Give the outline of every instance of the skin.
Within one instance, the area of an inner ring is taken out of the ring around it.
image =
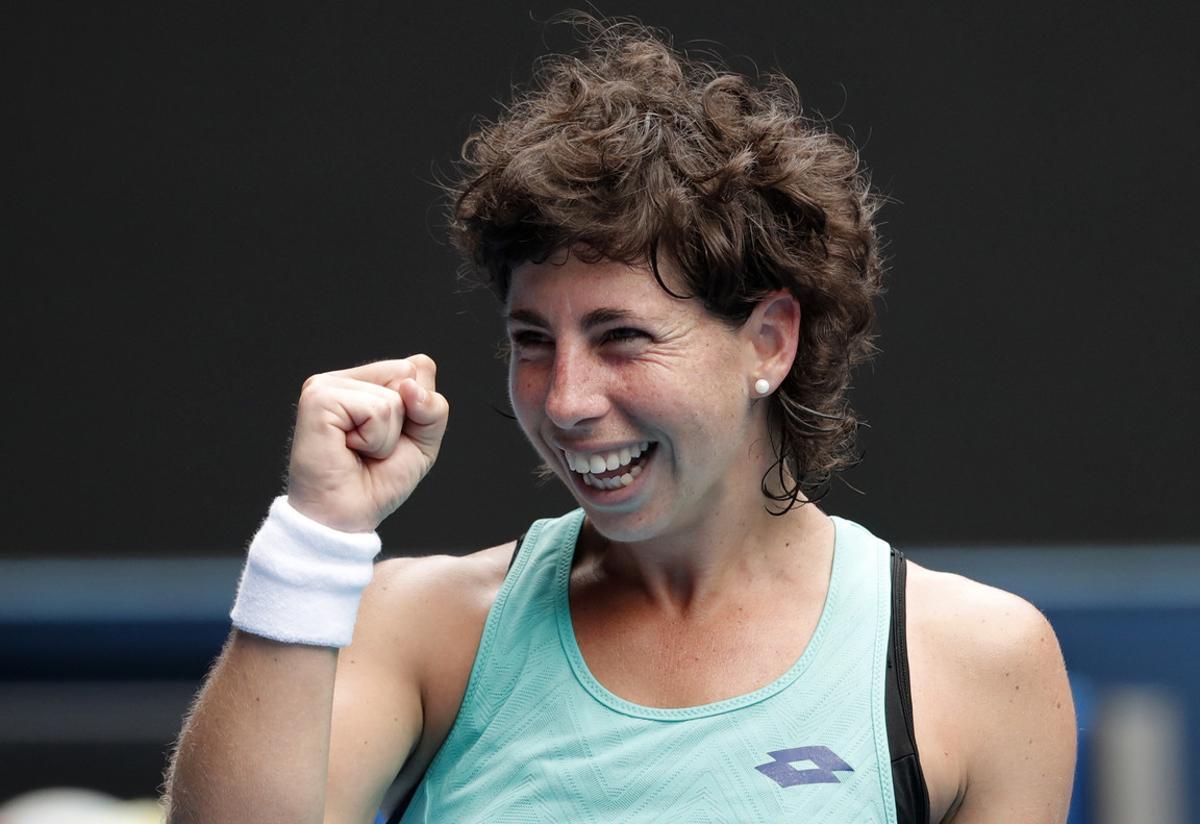
[[[781,518],[768,515],[758,484],[773,459],[767,446],[766,404],[751,392],[758,377],[777,387],[796,355],[801,309],[786,292],[767,296],[744,326],[731,331],[696,304],[666,295],[645,268],[567,257],[517,268],[507,308],[514,350],[508,384],[519,424],[537,453],[566,482],[587,514],[570,581],[571,622],[588,667],[606,688],[631,701],[665,708],[702,704],[750,692],[779,677],[801,655],[817,622],[828,587],[835,538],[831,520],[813,504],[801,506]],[[360,606],[352,645],[338,652],[283,645],[236,633],[208,685],[181,743],[183,768],[201,778],[180,784],[180,793],[235,785],[239,774],[220,775],[219,745],[264,711],[249,701],[262,689],[290,690],[289,752],[318,751],[306,762],[252,777],[260,799],[277,775],[281,806],[295,795],[294,775],[325,772],[324,795],[280,812],[280,821],[369,822],[402,763],[399,781],[406,788],[418,782],[450,729],[463,696],[486,616],[503,580],[513,542],[464,556],[396,559],[379,564]],[[909,563],[907,627],[915,730],[935,822],[1063,822],[1074,764],[1075,722],[1063,660],[1052,629],[1038,610],[1015,595]],[[560,450],[643,441],[656,441],[656,451],[634,494],[616,504],[588,494],[572,475]],[[356,380],[389,385],[411,404],[417,403],[406,366],[391,376],[354,372]],[[271,753],[261,732],[236,741],[242,771]],[[370,524],[377,515],[326,505],[323,516]],[[296,718],[313,718],[316,705],[328,707],[328,726],[312,722],[300,741]],[[286,673],[275,683],[246,675],[273,671],[282,655]],[[432,391],[431,362],[420,361],[415,380]],[[217,815],[179,813],[171,821],[226,820]],[[591,326],[597,309],[626,314]],[[421,472],[427,471],[437,444],[430,438]],[[315,492],[308,501],[316,518],[320,504]]]

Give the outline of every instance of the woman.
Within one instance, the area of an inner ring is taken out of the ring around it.
[[[824,514],[811,499],[853,456],[854,415],[844,400],[851,367],[865,359],[880,275],[872,195],[846,144],[801,118],[792,85],[776,78],[763,86],[682,57],[645,28],[594,24],[586,55],[545,62],[535,87],[469,140],[455,202],[455,238],[503,299],[511,347],[509,386],[516,419],[548,470],[567,484],[580,509],[533,525],[521,540],[461,557],[395,559],[371,568],[378,524],[401,505],[435,460],[449,413],[430,358],[420,355],[312,377],[301,392],[288,486],[253,543],[233,615],[236,628],[183,731],[169,781],[172,821],[370,821],[392,786],[404,821],[1063,821],[1074,763],[1074,719],[1064,667],[1054,634],[1038,610],[1013,595],[906,562],[861,526]]]

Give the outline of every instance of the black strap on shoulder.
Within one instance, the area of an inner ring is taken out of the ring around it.
[[[930,824],[930,807],[928,793],[917,750],[913,722],[906,638],[906,617],[905,600],[906,566],[903,553],[892,547],[891,554],[891,618],[887,659],[886,718],[898,824]]]
[[[508,571],[511,571],[523,543],[525,537],[525,533],[522,533],[516,541],[515,545],[508,567]]]

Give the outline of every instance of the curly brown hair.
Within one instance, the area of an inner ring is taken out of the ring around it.
[[[743,324],[759,300],[773,290],[788,288],[802,306],[801,341],[789,376],[769,398],[769,421],[776,461],[762,481],[763,494],[792,508],[802,491],[811,501],[825,492],[833,475],[858,461],[855,436],[859,421],[845,398],[852,368],[873,356],[874,299],[881,291],[882,261],[874,218],[882,199],[874,193],[851,145],[803,113],[795,85],[779,73],[753,79],[733,72],[714,59],[698,60],[672,48],[670,36],[632,21],[610,21],[577,14],[571,20],[585,45],[580,55],[552,55],[540,60],[532,83],[493,121],[483,122],[465,142],[455,182],[447,186],[452,196],[451,237],[474,271],[505,300],[514,267],[567,247],[597,259],[648,264],[666,291],[657,263],[664,253],[680,268],[688,294],[733,328]],[[782,493],[769,491],[770,474],[776,473]]]

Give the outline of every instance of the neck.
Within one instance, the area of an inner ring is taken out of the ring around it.
[[[619,543],[606,539],[587,524],[580,540],[581,560],[594,577],[637,592],[659,610],[681,617],[708,612],[730,602],[740,602],[774,586],[807,587],[807,580],[827,569],[827,557],[833,542],[833,524],[825,514],[801,497],[791,511],[778,517],[767,512],[768,499],[758,494],[736,509],[727,504],[705,507],[708,513],[668,535],[641,542]]]

